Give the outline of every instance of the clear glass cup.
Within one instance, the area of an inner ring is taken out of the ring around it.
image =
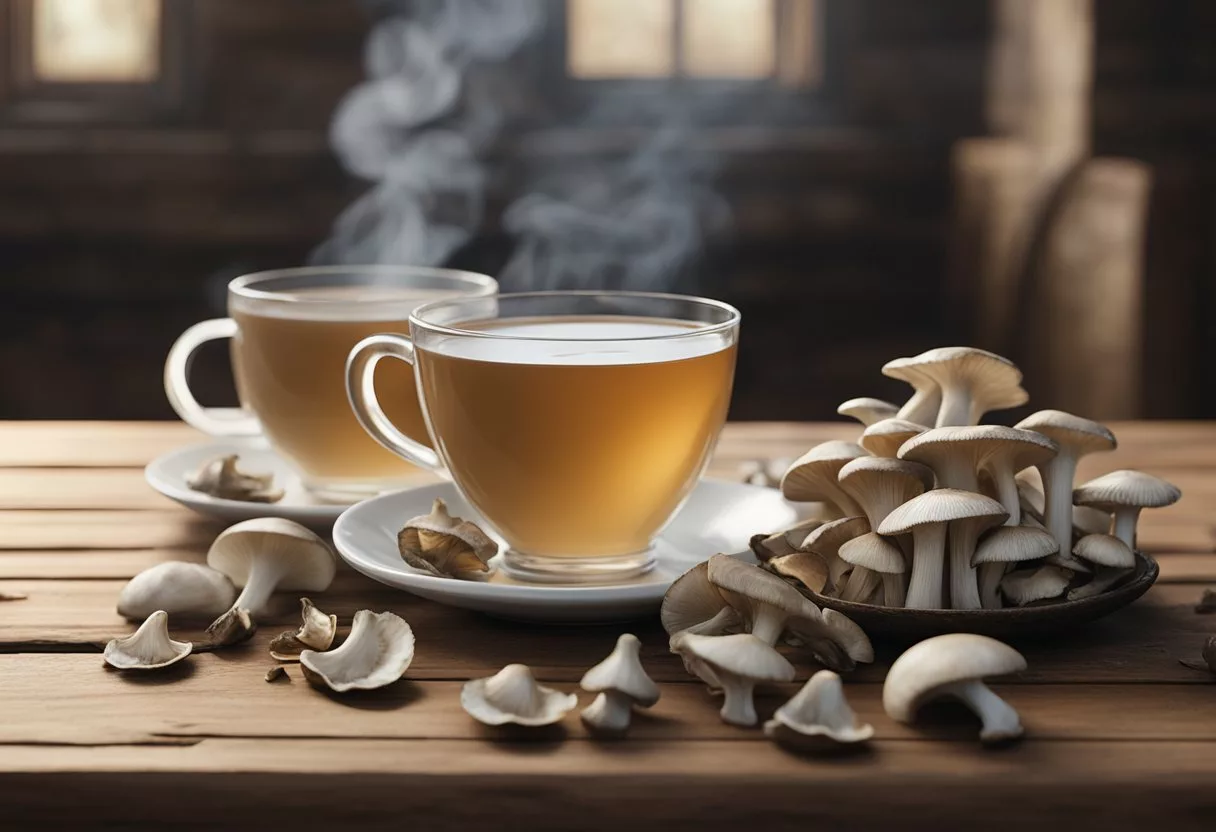
[[[166,361],[164,384],[170,403],[183,420],[213,437],[264,436],[272,448],[299,471],[304,485],[317,499],[346,502],[416,481],[421,471],[372,442],[349,409],[345,386],[345,365],[349,352],[362,338],[384,331],[408,332],[408,316],[420,305],[440,299],[489,296],[497,293],[497,282],[488,276],[452,270],[402,266],[338,266],[293,268],[249,274],[232,280],[228,288],[228,318],[205,321],[188,328],[173,346]],[[216,339],[231,339],[231,357],[242,410],[235,412],[201,406],[190,390],[187,371],[199,346]],[[385,365],[374,379],[386,407],[405,433],[419,443],[427,443],[426,427],[409,369]]]
[[[433,469],[445,467],[459,490],[508,544],[503,566],[519,579],[547,581],[598,581],[642,574],[654,566],[654,540],[694,488],[708,461],[727,413],[732,387],[740,316],[736,309],[717,301],[683,296],[618,292],[543,292],[439,301],[419,308],[410,317],[410,336],[377,333],[352,350],[346,376],[354,414],[376,441],[411,463]],[[372,382],[381,358],[394,357],[412,365],[434,448],[416,441],[383,407],[385,388]]]

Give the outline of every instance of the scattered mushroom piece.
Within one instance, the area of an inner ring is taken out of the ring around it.
[[[885,536],[913,533],[914,553],[906,604],[908,608],[937,609],[943,608],[942,584],[948,526],[950,545],[950,602],[953,609],[979,609],[981,605],[975,571],[971,564],[977,538],[982,531],[1005,520],[1005,512],[1000,503],[976,493],[954,489],[944,488],[926,492],[893,511],[877,531]]]
[[[1216,675],[1216,636],[1211,636],[1205,642],[1201,655],[1202,661],[1196,661],[1184,659],[1180,662],[1189,668],[1202,671],[1206,670]]]
[[[840,676],[829,670],[821,670],[812,676],[796,695],[778,709],[764,727],[765,734],[781,745],[808,751],[823,751],[866,743],[874,734],[873,726],[867,724],[858,725],[856,716],[846,700]]]
[[[923,376],[933,380],[941,391],[942,402],[932,426],[939,427],[976,425],[987,412],[1020,406],[1028,401],[1028,393],[1021,387],[1022,373],[1011,361],[988,351],[969,347],[944,347],[927,351],[911,359],[902,359],[904,367],[913,366]]]
[[[765,567],[776,574],[794,581],[799,585],[817,593],[822,593],[827,585],[829,574],[826,560],[815,552],[796,552],[769,560]]]
[[[782,477],[781,489],[786,499],[796,502],[826,502],[834,506],[842,516],[859,516],[862,512],[840,487],[837,480],[840,469],[851,460],[870,455],[865,449],[854,443],[832,440],[818,445],[793,462]]]
[[[236,588],[225,574],[201,564],[181,562],[166,562],[151,567],[139,573],[124,586],[119,595],[117,610],[120,615],[131,620],[143,620],[159,609],[176,617],[212,620],[231,607],[236,596]]]
[[[1013,564],[1041,559],[1058,551],[1058,546],[1052,536],[1044,530],[1026,526],[1003,526],[990,531],[977,545],[972,562],[977,567],[981,601],[983,609],[999,609],[1003,606],[1000,591],[1000,584],[1008,568]]]
[[[894,418],[899,411],[899,406],[879,399],[862,397],[849,400],[841,404],[837,409],[837,414],[855,419],[864,426],[868,427],[879,421]]]
[[[302,624],[298,630],[285,632],[276,637],[269,645],[271,656],[280,661],[298,661],[300,654],[306,649],[323,652],[329,649],[333,642],[337,632],[337,615],[327,615],[319,610],[309,598],[300,598]]]
[[[598,694],[592,703],[581,712],[581,720],[591,731],[610,735],[621,735],[629,728],[633,707],[637,705],[648,709],[660,699],[660,690],[643,668],[640,659],[640,641],[633,634],[623,634],[618,638],[614,651],[603,661],[588,671],[579,683],[583,690]]]
[[[1216,591],[1209,589],[1205,589],[1195,607],[1196,614],[1205,614],[1216,613]]]
[[[272,593],[276,591],[299,591],[320,592],[328,588],[335,574],[336,562],[331,549],[319,536],[297,523],[279,518],[259,518],[238,523],[223,531],[211,545],[207,558],[208,565],[226,574],[237,587],[244,587],[232,607],[248,610],[254,616],[262,613]]]
[[[980,740],[987,745],[1017,739],[1024,733],[1018,714],[982,682],[983,678],[1025,671],[1027,664],[1023,656],[1012,648],[994,639],[975,634],[955,633],[931,638],[911,647],[894,662],[887,675],[883,689],[883,705],[887,715],[901,723],[911,723],[921,706],[934,699],[949,697],[959,699],[982,720]]]
[[[205,631],[206,641],[194,646],[196,651],[212,650],[241,643],[251,638],[257,630],[257,626],[247,609],[234,606],[215,620]]]
[[[1018,423],[1016,428],[1035,431],[1055,441],[1059,448],[1057,455],[1039,466],[1045,493],[1044,523],[1061,548],[1052,558],[1054,564],[1076,570],[1085,568],[1078,560],[1071,556],[1073,511],[1072,500],[1074,481],[1078,461],[1084,456],[1097,452],[1113,450],[1118,442],[1109,429],[1098,423],[1056,410],[1044,410],[1035,413]]]
[[[490,571],[489,561],[498,551],[498,545],[476,524],[451,515],[444,501],[436,498],[430,514],[413,518],[407,522],[398,535],[399,552],[408,565],[437,577],[469,579]]]
[[[868,521],[863,517],[849,517],[826,523],[808,534],[799,547],[800,551],[810,552],[823,557],[829,569],[829,582],[826,589],[831,592],[838,592],[842,587],[846,574],[853,567],[840,558],[838,552],[843,543],[871,530]]]
[[[928,430],[926,426],[895,418],[877,422],[865,429],[858,443],[875,457],[896,458],[899,449],[907,440]]]
[[[791,682],[795,675],[795,668],[769,644],[753,635],[748,633],[717,637],[680,633],[672,641],[671,649],[685,658],[687,663],[694,666],[707,665],[720,681],[725,698],[720,717],[727,723],[744,726],[755,725],[758,721],[753,698],[754,686],[761,682]]]
[[[724,593],[711,583],[708,576],[708,562],[701,562],[675,580],[664,595],[660,611],[662,625],[669,636],[685,631],[706,635],[719,635],[742,630],[743,622],[738,613],[728,604]]]
[[[281,665],[275,665],[268,669],[265,674],[264,678],[266,682],[271,683],[279,680],[288,678],[288,674],[285,668]]]
[[[575,694],[565,694],[537,683],[529,667],[521,664],[510,664],[493,676],[470,681],[463,686],[461,693],[461,704],[465,711],[476,720],[486,725],[495,726],[510,724],[531,727],[539,727],[557,723],[578,704]]]
[[[104,659],[107,664],[120,670],[152,670],[167,667],[187,657],[192,651],[192,643],[171,640],[168,628],[168,614],[164,611],[154,611],[134,633],[127,637],[111,639],[104,649]]]
[[[1071,601],[1094,596],[1107,591],[1134,572],[1136,564],[1135,553],[1124,541],[1115,536],[1103,534],[1091,534],[1080,539],[1074,547],[1073,552],[1077,557],[1096,566],[1092,578],[1086,583],[1068,592],[1067,598]]]
[[[749,544],[753,553],[762,564],[773,558],[791,554],[799,551],[799,547],[808,534],[824,524],[823,519],[809,519],[781,531],[767,535],[754,535]]]
[[[1027,430],[1001,428],[998,433],[1005,439],[980,460],[979,468],[990,477],[996,491],[996,497],[1005,507],[1010,516],[1005,525],[1016,526],[1021,523],[1021,502],[1015,475],[1021,470],[1043,464],[1056,455],[1058,448],[1055,442],[1039,433]]]
[[[841,600],[865,602],[881,583],[882,605],[892,607],[902,607],[905,599],[903,575],[906,570],[903,554],[895,544],[872,531],[847,542],[840,547],[839,554],[842,559],[854,565],[854,569],[841,595]]]
[[[1072,570],[1051,564],[1047,564],[1034,570],[1024,570],[1007,573],[1000,582],[1000,590],[1004,597],[1019,607],[1042,600],[1057,598],[1065,592],[1074,575]]]
[[[314,685],[327,687],[337,692],[375,689],[391,684],[401,678],[413,660],[415,649],[415,637],[409,624],[392,612],[374,613],[368,610],[360,610],[355,613],[350,634],[340,646],[325,653],[309,649],[302,652],[299,659],[305,678]]]
[[[28,594],[17,592],[0,592],[0,602],[26,600],[28,600]]]
[[[899,358],[888,362],[881,370],[885,376],[904,381],[914,387],[914,393],[897,413],[896,418],[929,427],[935,426],[942,401],[942,395],[940,387],[934,379],[920,371],[916,358]]]
[[[1171,505],[1181,499],[1181,491],[1169,482],[1146,473],[1132,470],[1118,470],[1097,478],[1076,488],[1073,492],[1074,505],[1096,509],[1114,515],[1113,535],[1133,550],[1136,543],[1136,528],[1140,512],[1144,508],[1157,508]]]
[[[187,486],[192,490],[218,498],[245,502],[276,503],[284,497],[284,491],[273,487],[273,474],[258,475],[242,473],[238,468],[238,455],[232,454],[209,461],[186,480]]]

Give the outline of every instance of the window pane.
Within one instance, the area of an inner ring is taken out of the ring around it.
[[[568,0],[568,70],[573,77],[586,78],[666,77],[674,72],[673,35],[675,0]]]
[[[61,82],[146,82],[155,78],[159,67],[159,32],[160,0],[35,0],[33,20],[33,60],[35,76],[41,80]]]
[[[774,75],[776,42],[775,0],[683,0],[683,28],[682,37],[684,72],[690,76],[728,78],[762,78]]]

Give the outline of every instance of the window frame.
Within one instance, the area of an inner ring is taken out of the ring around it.
[[[160,0],[159,65],[155,78],[145,82],[70,82],[41,80],[36,76],[33,59],[33,24],[35,0],[8,0],[0,10],[0,43],[7,53],[0,61],[0,121],[12,124],[87,124],[144,123],[163,120],[181,112],[186,100],[186,74],[189,56],[189,24],[194,0]]]

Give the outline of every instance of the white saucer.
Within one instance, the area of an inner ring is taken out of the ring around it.
[[[799,511],[774,489],[706,479],[697,488],[657,542],[657,567],[645,576],[616,584],[580,585],[524,584],[509,577],[499,568],[488,581],[468,581],[434,577],[407,566],[398,553],[396,535],[407,519],[429,513],[434,498],[443,498],[453,514],[481,524],[482,520],[450,483],[440,483],[388,494],[359,503],[343,513],[333,528],[334,543],[342,558],[356,570],[380,582],[434,601],[506,618],[557,623],[620,621],[655,613],[669,584],[687,569],[718,552],[747,551],[749,538],[756,533],[780,529],[801,520]]]
[[[180,448],[157,458],[145,467],[145,479],[157,491],[184,506],[204,515],[230,522],[235,522],[258,517],[278,517],[292,520],[327,534],[341,513],[350,507],[350,503],[321,502],[303,488],[298,474],[286,461],[264,445],[264,440],[256,438],[217,441]],[[274,473],[274,486],[285,491],[284,497],[276,503],[257,503],[217,498],[190,489],[185,481],[204,464],[219,457],[234,453],[238,455],[241,470],[251,473]]]

